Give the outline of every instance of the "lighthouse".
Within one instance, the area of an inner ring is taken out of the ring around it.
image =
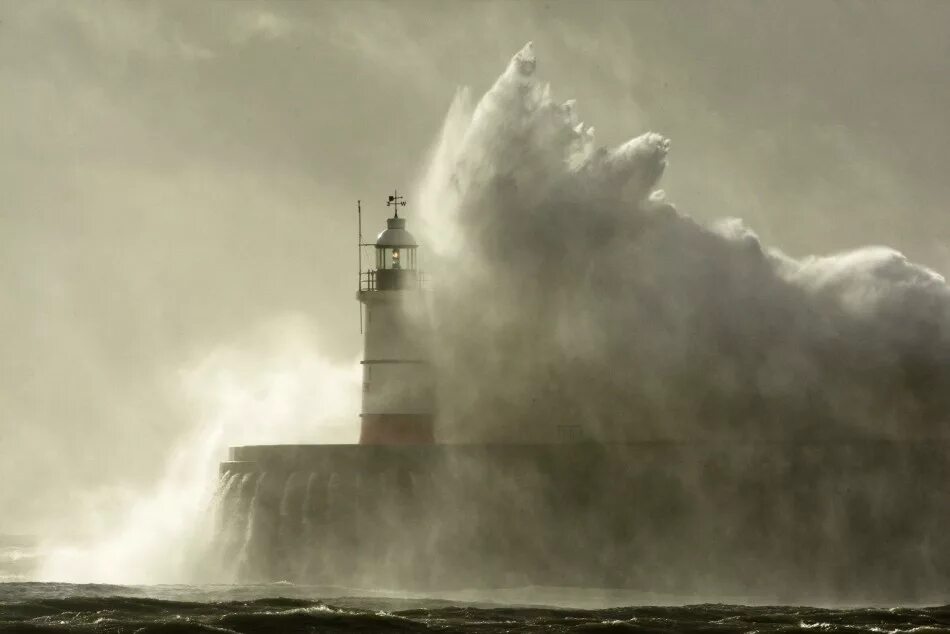
[[[432,380],[426,345],[425,308],[423,297],[423,275],[417,265],[418,242],[406,228],[406,219],[399,216],[399,208],[406,205],[404,198],[396,191],[388,197],[387,206],[393,208],[393,216],[387,219],[386,229],[379,233],[375,243],[363,244],[360,218],[360,248],[373,246],[376,267],[362,271],[362,250],[360,258],[360,277],[357,297],[361,305],[361,320],[363,324],[364,344],[360,445],[393,445],[430,444],[434,442]]]

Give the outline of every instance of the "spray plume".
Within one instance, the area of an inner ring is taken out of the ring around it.
[[[171,453],[163,477],[151,491],[129,491],[128,502],[112,514],[93,507],[87,510],[97,524],[93,539],[46,544],[36,579],[75,582],[142,583],[176,583],[230,579],[234,562],[220,560],[214,547],[221,525],[232,519],[221,515],[221,503],[231,488],[258,486],[258,480],[241,482],[218,476],[219,464],[230,445],[269,443],[330,442],[355,442],[355,430],[348,423],[358,406],[358,374],[352,369],[332,364],[318,352],[311,329],[298,317],[283,317],[267,323],[245,341],[219,347],[185,366],[179,374],[181,394],[196,424]]]
[[[440,433],[444,441],[550,441],[564,436],[606,440],[743,438],[748,440],[944,435],[950,407],[950,290],[942,276],[883,246],[799,261],[765,246],[738,218],[703,226],[668,203],[657,185],[665,169],[669,140],[651,131],[611,149],[596,146],[592,128],[579,121],[573,101],[558,103],[536,75],[537,62],[530,42],[474,107],[468,91],[461,89],[452,105],[419,192],[427,242],[433,245],[439,278],[434,289],[435,334],[433,352],[439,379]]]

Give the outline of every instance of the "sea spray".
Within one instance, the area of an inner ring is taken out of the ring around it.
[[[433,359],[438,379],[439,437],[445,441],[709,440],[713,438],[755,440],[873,437],[900,438],[945,436],[950,418],[950,290],[942,276],[887,248],[868,248],[830,256],[795,259],[767,246],[737,218],[704,226],[671,205],[657,185],[667,165],[670,141],[652,131],[612,148],[597,147],[592,128],[581,121],[573,101],[559,103],[537,75],[538,61],[528,44],[476,104],[463,89],[451,107],[418,192],[427,244],[434,248]]]
[[[217,573],[220,569],[220,562],[223,555],[220,547],[222,543],[221,536],[225,535],[234,514],[234,502],[232,498],[232,492],[241,479],[243,474],[226,471],[220,475],[218,488],[215,492],[209,505],[209,514],[204,518],[199,518],[195,537],[190,545],[191,557],[203,563],[197,569],[201,572],[196,574],[196,581],[200,576],[209,579],[218,579]]]
[[[116,518],[109,514],[97,519],[108,528],[89,538],[45,544],[37,579],[62,581],[132,583],[234,582],[235,558],[243,544],[234,533],[240,529],[226,528],[212,548],[213,553],[198,553],[210,514],[212,499],[223,483],[218,468],[230,445],[265,443],[355,442],[357,430],[352,418],[358,410],[359,379],[356,367],[340,367],[325,359],[316,348],[311,326],[296,316],[276,318],[232,345],[222,345],[187,363],[176,374],[179,401],[195,424],[170,454],[162,478],[150,490],[130,491],[130,502]],[[221,495],[221,521],[226,527],[247,517],[240,506],[253,483],[248,473],[241,473]]]
[[[232,487],[232,492],[226,502],[223,522],[212,549],[214,562],[213,569],[220,579],[232,581],[235,577],[235,562],[237,561],[246,531],[246,522],[248,515],[248,489],[256,474],[249,472],[238,474],[237,486]]]
[[[221,476],[221,481],[223,484],[216,493],[212,505],[212,515],[209,523],[212,527],[215,535],[221,532],[221,530],[230,509],[228,508],[230,493],[236,483],[242,475],[236,472],[226,471]]]

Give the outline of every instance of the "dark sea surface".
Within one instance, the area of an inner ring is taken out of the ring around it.
[[[786,606],[749,606],[718,604],[622,607],[586,609],[532,605],[503,605],[482,600],[409,597],[392,598],[379,591],[347,596],[347,589],[277,584],[262,586],[124,586],[18,582],[0,584],[0,632],[79,632],[140,633],[235,632],[246,633],[273,632],[600,632],[604,631],[667,632],[950,632],[950,606],[934,607],[817,608]],[[573,594],[571,589],[536,589],[532,594],[562,602]],[[588,592],[577,590],[581,602],[591,600]]]

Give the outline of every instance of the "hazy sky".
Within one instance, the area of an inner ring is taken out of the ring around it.
[[[154,478],[174,442],[193,422],[176,395],[177,373],[220,345],[252,345],[260,329],[289,315],[304,316],[323,356],[350,365],[360,352],[355,289],[355,199],[364,199],[365,233],[375,233],[385,215],[384,196],[395,186],[411,192],[458,84],[483,92],[527,40],[534,40],[544,76],[560,99],[577,98],[580,117],[596,127],[599,141],[610,145],[652,128],[673,142],[664,188],[678,207],[701,219],[739,215],[769,243],[796,256],[887,243],[945,274],[950,273],[950,178],[950,65],[950,2],[669,1],[665,2],[159,2],[113,3],[0,1],[0,530],[29,530],[77,503],[74,493]]]

